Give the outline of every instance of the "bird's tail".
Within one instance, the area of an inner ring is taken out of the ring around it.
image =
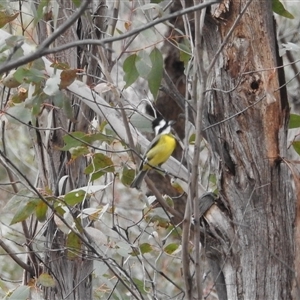
[[[141,187],[142,182],[148,171],[149,170],[141,170],[137,175],[133,181],[130,186],[132,188],[140,189]]]

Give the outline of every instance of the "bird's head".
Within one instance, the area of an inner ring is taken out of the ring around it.
[[[170,133],[171,129],[171,126],[177,122],[172,120],[170,121],[165,120],[163,117],[160,116],[153,120],[152,125],[153,129],[155,133],[155,135],[162,134],[166,134]]]

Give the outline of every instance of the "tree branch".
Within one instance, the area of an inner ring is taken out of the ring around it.
[[[50,53],[56,53],[51,51],[53,49],[48,49],[49,45],[51,44],[75,22],[84,12],[87,7],[90,3],[90,1],[89,0],[85,0],[83,3],[75,13],[65,22],[52,33],[38,48],[34,53],[31,53],[16,60],[11,62],[7,61],[1,66],[0,70],[0,74],[11,70],[17,67],[32,61],[45,55],[45,51],[46,49],[50,50]]]
[[[175,216],[181,220],[183,216],[176,210],[167,204],[160,193],[156,188],[153,182],[147,177],[146,176],[145,181],[149,188],[156,198],[159,203],[163,208],[174,216]]]
[[[70,48],[88,44],[99,45],[104,46],[102,45],[127,38],[168,20],[197,10],[202,9],[213,4],[220,2],[220,0],[216,0],[208,3],[202,3],[202,4],[184,9],[155,20],[133,30],[129,32],[116,37],[113,37],[100,40],[88,39],[76,41],[51,49],[47,48],[56,38],[76,21],[78,17],[82,14],[89,2],[88,0],[83,3],[83,4],[73,16],[66,22],[61,26],[47,39],[40,46],[36,51],[14,61],[9,63],[4,64],[0,69],[0,74],[11,70],[41,57],[45,55],[50,54],[56,53]]]
[[[0,240],[0,245],[4,250],[18,265],[29,273],[33,276],[35,275],[35,273],[34,269],[20,259],[6,243],[1,239]]]

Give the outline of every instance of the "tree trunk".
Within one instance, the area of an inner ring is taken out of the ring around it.
[[[283,69],[274,69],[282,64],[278,55],[271,1],[252,1],[238,23],[234,24],[248,1],[222,1],[230,4],[227,9],[222,5],[214,5],[210,12],[216,16],[206,20],[204,38],[210,63],[224,42],[225,46],[218,56],[209,76],[209,90],[206,94],[203,113],[204,133],[214,154],[219,179],[219,203],[211,206],[204,215],[208,225],[208,231],[213,242],[207,245],[207,253],[220,267],[220,274],[225,279],[227,298],[231,300],[238,299],[291,299],[293,276],[295,203],[291,186],[289,170],[282,158],[286,156],[286,140],[289,111],[285,87],[280,88],[284,82]],[[214,10],[223,7],[223,11]],[[232,26],[234,30],[230,33]]]
[[[67,299],[71,300],[80,299],[92,299],[92,279],[91,274],[93,271],[93,261],[87,249],[82,245],[80,254],[73,259],[68,256],[67,245],[67,235],[58,229],[53,219],[49,223],[47,230],[46,241],[46,245],[47,249],[45,261],[46,271],[50,271],[50,275],[55,279],[56,284],[55,288],[44,288],[44,299]],[[44,157],[44,164],[39,164],[41,177],[45,179],[41,183],[42,189],[49,188],[54,192],[56,197],[66,193],[73,189],[87,185],[87,176],[83,173],[87,163],[85,157],[81,157],[70,163],[70,155],[66,152],[58,150],[64,145],[63,139],[64,131],[57,130],[49,137],[46,133],[40,137],[40,146],[37,150],[43,152],[40,156]],[[78,131],[87,132],[91,115],[91,110],[76,97],[69,93],[66,95],[72,102],[74,109],[74,119],[77,121],[67,119],[62,110],[50,110],[44,113],[44,119],[47,125],[42,121],[43,115],[42,113],[38,121],[46,127],[60,127],[69,132]],[[80,48],[81,49],[72,48],[54,55],[53,60],[57,62],[68,64],[70,68],[86,69],[89,75],[101,76],[96,73],[97,69],[97,62],[95,61],[88,67],[86,49]],[[91,37],[90,33],[95,28],[91,28],[87,18],[84,16],[78,20],[76,25],[64,32],[60,38],[55,41],[55,46],[74,41],[80,38],[86,38]],[[59,26],[67,20],[76,9],[72,0],[57,2],[60,7],[57,26]],[[58,182],[64,175],[68,175],[67,189],[61,192],[58,188]],[[48,123],[50,111],[53,115],[51,124]],[[87,76],[88,83],[92,84],[92,77]],[[95,48],[92,54],[95,55]],[[40,32],[41,37],[44,32]],[[85,200],[85,205],[89,202]]]

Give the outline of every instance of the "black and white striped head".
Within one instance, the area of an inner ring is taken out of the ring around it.
[[[153,120],[152,125],[153,129],[155,133],[155,135],[162,134],[166,134],[170,133],[171,129],[171,126],[176,122],[174,121],[167,121],[163,118],[160,115],[159,117]]]

